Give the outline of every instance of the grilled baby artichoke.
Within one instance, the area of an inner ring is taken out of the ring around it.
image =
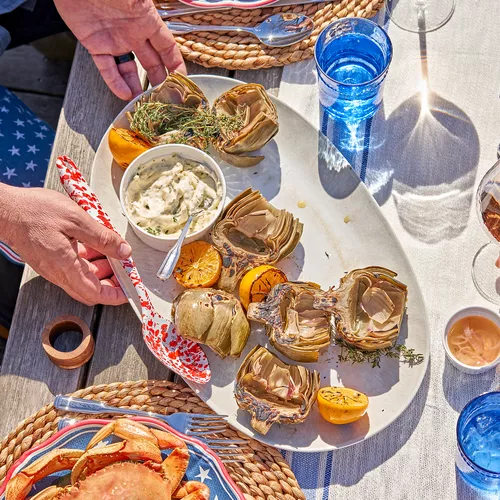
[[[316,297],[324,292],[316,284],[297,282],[289,282],[274,286],[264,302],[250,304],[247,313],[248,319],[266,324],[266,331],[272,344],[277,350],[290,359],[301,362],[318,362],[319,350],[329,346],[331,338],[331,331],[330,314],[326,311],[314,309],[313,305]]]
[[[293,215],[285,210],[278,210],[273,206],[257,191],[247,189],[233,200],[226,208],[221,218],[212,229],[211,239],[223,257],[223,264],[219,287],[224,290],[232,292],[245,272],[252,268],[262,264],[273,264],[289,255],[296,247],[301,237],[303,226]]]
[[[351,345],[362,350],[369,351],[391,347],[398,338],[405,310],[407,297],[407,286],[393,279],[397,274],[390,270],[379,267],[366,267],[368,268],[353,270],[342,278],[338,289],[331,289],[315,299],[314,307],[331,313],[334,317],[337,335]]]
[[[265,156],[251,156],[243,154],[258,150],[268,143],[277,133],[279,129],[276,107],[263,87],[258,84],[240,84],[224,93],[215,100],[212,109],[215,114],[220,117],[232,117],[238,115],[242,117],[242,126],[237,128],[221,128],[221,132],[214,144],[221,158],[238,167],[251,167],[261,162]]]
[[[265,435],[275,422],[286,424],[296,424],[305,420],[314,404],[319,388],[320,380],[318,372],[312,372],[304,367],[285,364],[265,348],[257,345],[246,357],[237,374],[235,386],[235,397],[239,407],[250,412],[252,416],[251,425],[258,432]]]
[[[199,87],[191,80],[182,74],[175,72],[169,74],[162,84],[148,95],[139,100],[135,105],[132,113],[128,112],[127,117],[133,130],[139,133],[153,145],[157,145],[177,143],[184,143],[200,149],[206,149],[209,143],[206,137],[196,135],[184,130],[174,128],[168,132],[164,131],[170,123],[181,123],[181,116],[185,116],[184,120],[193,119],[193,112],[197,110],[206,113],[210,113],[209,102]],[[191,113],[186,112],[191,109]]]
[[[239,357],[247,342],[251,330],[240,302],[233,296],[222,291],[209,288],[204,289],[193,289],[182,292],[174,301],[172,311],[172,316],[179,334],[198,343],[207,345],[222,358],[228,356]]]
[[[257,84],[240,84],[219,96],[212,107],[199,87],[191,80],[182,74],[175,72],[169,74],[164,82],[149,95],[142,98],[135,104],[133,113],[126,113],[132,130],[154,145],[177,143],[187,144],[205,150],[212,144],[222,158],[235,166],[242,167],[254,166],[263,160],[265,156],[249,156],[244,154],[260,149],[275,136],[279,129],[276,107],[263,87]]]

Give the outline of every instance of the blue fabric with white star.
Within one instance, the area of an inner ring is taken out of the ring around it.
[[[34,187],[43,187],[46,175],[55,134],[54,130],[38,117],[14,94],[0,85],[0,182],[14,186],[27,188]],[[0,252],[9,260],[17,264],[24,264],[19,256],[5,244],[0,241]]]

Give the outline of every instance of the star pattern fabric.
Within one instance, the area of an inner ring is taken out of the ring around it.
[[[43,187],[45,179],[55,133],[47,124],[36,116],[20,99],[7,89],[0,85],[0,182],[14,186],[27,188],[34,187]],[[11,249],[0,241],[0,253],[6,256],[9,260],[18,264],[24,264],[19,256]]]

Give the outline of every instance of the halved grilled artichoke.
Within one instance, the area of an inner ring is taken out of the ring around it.
[[[139,100],[134,106],[134,112],[127,112],[127,117],[131,125],[131,129],[144,135],[147,128],[147,139],[153,145],[157,145],[177,143],[185,143],[201,149],[206,149],[209,143],[206,138],[192,135],[182,130],[172,130],[162,134],[159,129],[165,129],[167,123],[174,121],[173,117],[185,112],[186,108],[204,110],[210,112],[209,102],[201,90],[192,80],[177,72],[169,74],[162,84],[148,95]],[[147,125],[138,127],[139,120]],[[169,104],[168,111],[164,105]]]
[[[280,352],[290,359],[301,362],[318,362],[319,350],[329,346],[331,338],[331,329],[330,314],[325,311],[314,309],[313,305],[316,297],[323,293],[317,284],[299,282],[290,282],[275,285],[263,302],[250,304],[247,313],[248,319],[266,324],[266,331],[273,346]]]
[[[247,189],[233,200],[224,211],[221,219],[216,224],[212,230],[211,237],[214,244],[221,253],[223,260],[222,272],[219,282],[219,288],[232,292],[235,288],[239,280],[247,270],[262,264],[273,264],[290,254],[296,247],[301,237],[303,226],[293,215],[285,210],[278,210],[273,206],[257,191]]]
[[[235,385],[235,397],[239,407],[250,412],[252,416],[251,425],[258,432],[265,435],[275,422],[286,424],[296,424],[305,420],[314,404],[319,389],[320,379],[318,372],[313,372],[302,366],[287,365],[265,348],[257,345],[246,357],[237,374]]]
[[[258,150],[270,141],[277,133],[279,129],[277,111],[275,106],[263,86],[256,84],[240,84],[222,94],[215,100],[212,109],[215,114],[222,117],[240,115],[243,121],[242,126],[236,129],[222,127],[220,135],[214,144],[221,158],[238,167],[251,167],[261,162],[265,156],[251,156],[243,154]]]
[[[207,345],[222,358],[228,356],[239,357],[247,342],[250,331],[250,326],[240,303],[234,296],[219,290],[208,288],[204,289],[193,289],[182,292],[174,301],[172,309],[172,317],[179,334],[198,343]]]
[[[314,307],[332,313],[334,317],[337,335],[348,343],[362,350],[368,351],[391,347],[398,338],[405,311],[407,296],[407,286],[393,279],[397,274],[390,270],[379,267],[366,267],[368,268],[353,270],[342,278],[338,289],[331,289],[322,296],[316,297]]]
[[[161,84],[146,97],[141,102],[156,102],[176,104],[194,108],[209,108],[209,102],[201,90],[192,80],[178,72],[169,73],[169,74],[162,84]]]

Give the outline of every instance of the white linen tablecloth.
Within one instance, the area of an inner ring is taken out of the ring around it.
[[[443,331],[450,316],[463,306],[480,305],[496,310],[475,289],[471,276],[471,266],[474,254],[488,240],[477,219],[475,207],[475,190],[481,178],[497,159],[497,148],[500,141],[500,43],[499,38],[500,2],[496,0],[459,0],[454,15],[446,25],[437,31],[423,35],[405,32],[389,21],[383,11],[377,20],[387,28],[393,43],[394,56],[385,85],[383,107],[358,137],[368,148],[353,155],[340,148],[372,192],[397,234],[412,264],[422,290],[430,319],[431,355],[429,368],[420,390],[409,408],[386,430],[358,445],[324,454],[286,454],[308,499],[444,499],[494,498],[474,493],[455,473],[455,430],[458,413],[470,399],[499,385],[499,376],[493,371],[480,375],[466,375],[456,370],[446,359],[442,344]],[[285,67],[278,97],[319,126],[320,122],[316,72],[314,59]]]

